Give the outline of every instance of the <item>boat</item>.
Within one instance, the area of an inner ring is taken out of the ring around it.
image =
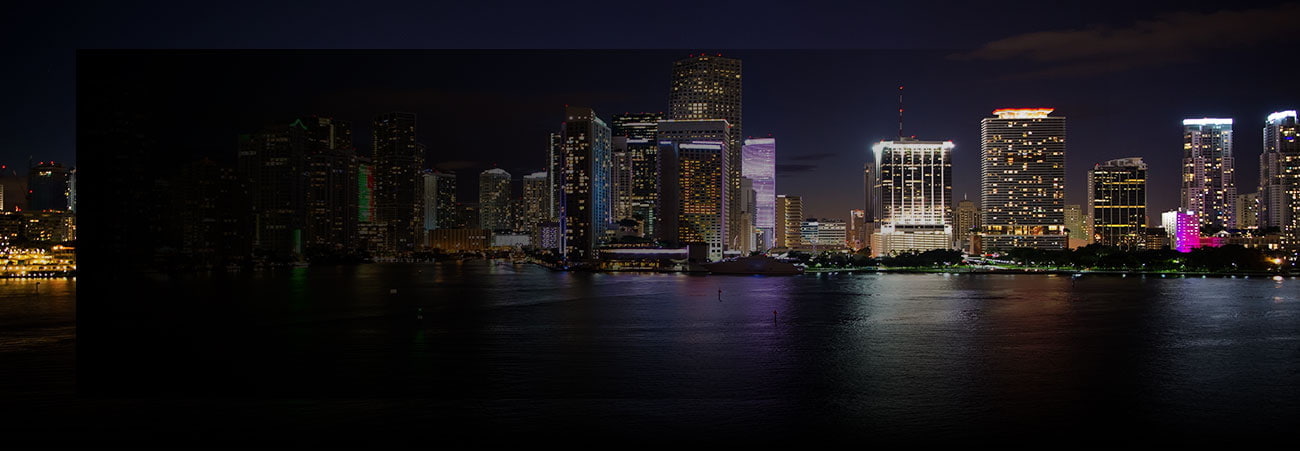
[[[756,255],[717,262],[702,265],[712,274],[745,275],[795,275],[803,273],[803,268],[765,255]]]

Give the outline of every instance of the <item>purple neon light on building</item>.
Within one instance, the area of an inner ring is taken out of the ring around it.
[[[741,176],[753,180],[753,188],[756,193],[757,201],[755,220],[755,228],[762,230],[762,242],[760,246],[763,251],[774,245],[776,204],[775,175],[775,138],[770,138],[745,139],[742,151],[742,172]]]

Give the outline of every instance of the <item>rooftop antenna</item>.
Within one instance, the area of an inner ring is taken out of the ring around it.
[[[904,86],[900,85],[898,89],[899,89],[899,107],[898,111],[899,115],[899,124],[898,137],[900,141],[904,138],[903,129],[903,115],[904,111],[903,104],[903,94]]]

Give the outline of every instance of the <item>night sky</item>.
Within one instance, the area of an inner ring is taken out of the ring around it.
[[[978,199],[979,120],[1001,107],[1052,107],[1067,120],[1067,202],[1085,202],[1085,168],[1112,158],[1142,156],[1150,165],[1149,217],[1176,207],[1183,117],[1234,117],[1239,193],[1255,191],[1264,117],[1272,111],[1300,108],[1300,82],[1291,69],[1300,7],[1297,3],[1155,2],[1137,6],[1116,2],[1015,2],[897,7],[745,2],[689,3],[693,19],[684,22],[674,4],[609,4],[602,8],[558,8],[551,4],[520,6],[497,2],[442,6],[373,2],[343,6],[229,2],[207,6],[136,2],[84,6],[46,2],[6,15],[3,33],[8,70],[0,74],[6,100],[1,127],[0,161],[15,166],[29,157],[75,164],[76,49],[481,49],[468,51],[242,52],[136,53],[111,68],[136,83],[159,87],[145,102],[155,102],[186,135],[173,141],[176,153],[233,160],[235,134],[255,131],[261,122],[315,113],[353,121],[359,150],[369,152],[369,120],[382,111],[412,111],[419,115],[419,139],[429,147],[429,162],[461,172],[462,197],[476,194],[477,172],[497,164],[517,177],[542,168],[547,132],[557,130],[565,104],[592,106],[605,120],[621,112],[666,111],[672,61],[703,50],[744,61],[744,134],[777,137],[778,193],[804,196],[807,216],[842,218],[863,203],[861,168],[871,143],[897,135],[897,85],[906,85],[906,134],[925,140],[954,140],[954,196]],[[103,66],[82,67],[84,76],[105,74]],[[707,21],[712,13],[734,27]]]

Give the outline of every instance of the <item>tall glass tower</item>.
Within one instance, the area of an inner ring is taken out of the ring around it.
[[[740,191],[742,131],[742,65],[740,60],[723,57],[719,54],[697,54],[674,62],[670,95],[671,120],[706,120],[725,119],[731,128],[723,158],[727,161],[726,206],[729,236],[738,236]]]
[[[562,126],[560,150],[560,164],[557,182],[559,186],[559,221],[563,230],[562,253],[567,260],[594,260],[597,256],[595,248],[605,237],[613,220],[611,206],[612,198],[611,174],[612,170],[611,129],[588,107],[566,107],[566,119]]]
[[[982,189],[981,222],[981,246],[984,252],[1003,252],[1018,247],[1046,249],[1064,249],[1068,242],[1064,220],[1066,124],[1064,117],[1048,115],[1055,110],[1051,108],[1001,109],[993,111],[994,117],[981,120],[981,185]]]
[[[1086,216],[1091,224],[1095,242],[1103,244],[1132,248],[1144,245],[1144,231],[1147,223],[1146,210],[1146,188],[1147,166],[1140,157],[1133,157],[1108,161],[1096,165],[1088,173],[1088,192]]]
[[[742,176],[751,179],[756,196],[754,223],[755,228],[761,230],[762,242],[757,244],[762,251],[774,246],[774,241],[776,217],[775,206],[776,202],[775,177],[775,138],[770,138],[745,139],[742,151]]]
[[[1235,184],[1234,162],[1232,152],[1232,119],[1184,119],[1184,154],[1182,172],[1182,185],[1180,195],[1180,209],[1197,214],[1202,226],[1212,225],[1227,228],[1236,228],[1235,212],[1237,196]]]

